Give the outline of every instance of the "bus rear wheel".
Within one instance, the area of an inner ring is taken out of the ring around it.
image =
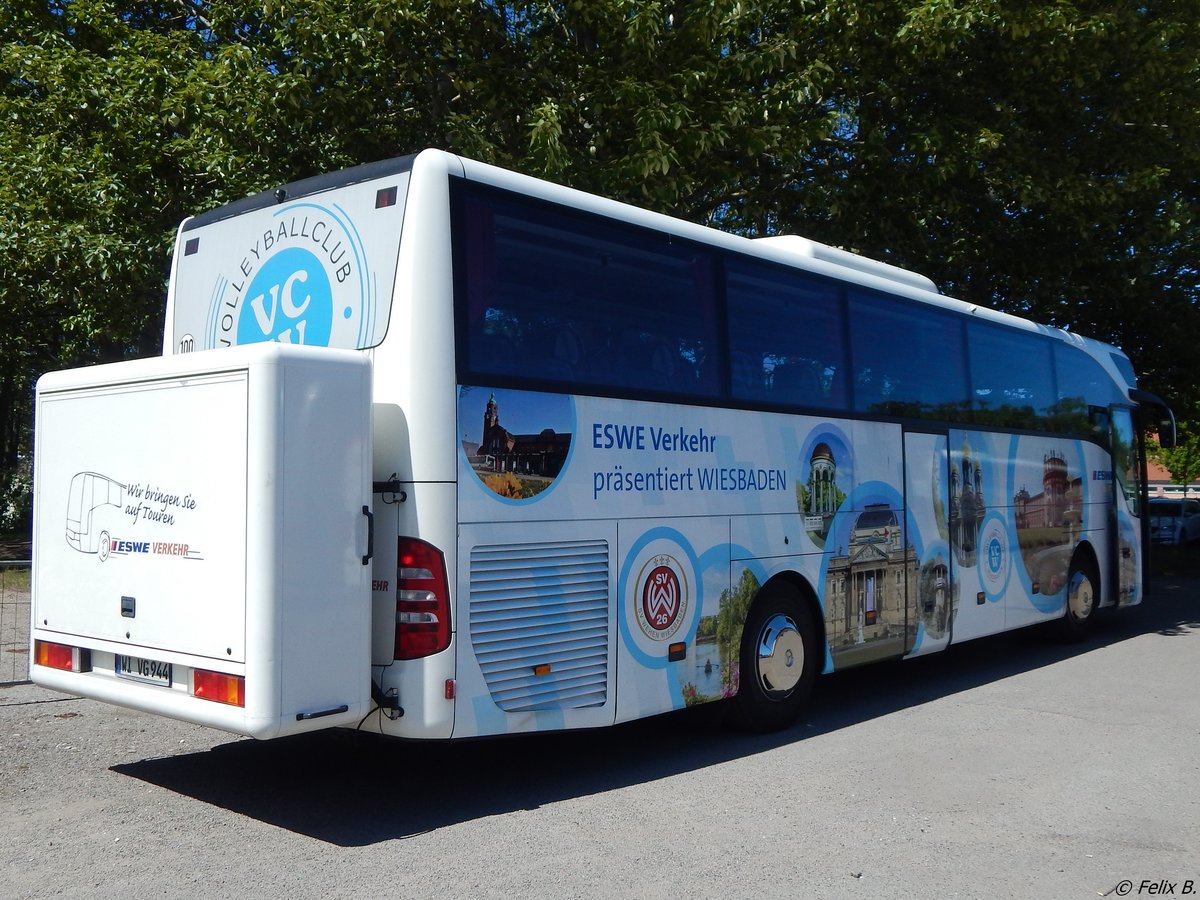
[[[1073,561],[1070,570],[1067,585],[1066,607],[1063,618],[1059,621],[1059,633],[1061,638],[1067,641],[1080,641],[1086,637],[1095,619],[1100,599],[1099,592],[1100,586],[1094,565],[1085,557]]]
[[[753,604],[744,626],[740,654],[739,687],[731,713],[731,722],[737,727],[763,732],[779,730],[793,724],[809,697],[817,671],[818,657],[818,635],[811,608],[790,588],[780,585],[765,588]]]

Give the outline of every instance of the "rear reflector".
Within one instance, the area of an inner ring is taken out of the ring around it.
[[[37,640],[35,641],[34,660],[37,665],[68,671],[77,671],[75,648],[65,645]]]
[[[196,669],[193,673],[193,695],[198,698],[241,707],[245,707],[245,677]]]

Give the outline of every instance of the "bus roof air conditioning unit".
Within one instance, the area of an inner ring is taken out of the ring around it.
[[[918,289],[940,294],[937,284],[924,275],[796,235],[778,235],[757,239],[795,254],[850,269]]]

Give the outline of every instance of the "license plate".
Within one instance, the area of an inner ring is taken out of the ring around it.
[[[117,655],[115,672],[120,677],[168,687],[172,685],[172,665],[168,663],[136,657],[123,655]]]

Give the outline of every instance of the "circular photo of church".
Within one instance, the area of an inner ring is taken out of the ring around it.
[[[463,386],[459,388],[458,417],[462,450],[471,469],[482,484],[499,497],[511,501],[535,500],[553,485],[563,470],[570,454],[574,424],[573,403],[568,395]]]
[[[804,480],[797,480],[796,493],[798,511],[803,517],[805,531],[817,546],[823,548],[835,516],[848,495],[853,482],[852,458],[846,437],[836,428],[828,427],[816,431],[810,436],[801,453],[799,468]]]
[[[949,495],[950,505],[949,523],[951,542],[958,564],[964,567],[971,567],[977,564],[980,534],[987,509],[984,488],[985,475],[981,457],[965,438],[961,447],[951,452]]]

